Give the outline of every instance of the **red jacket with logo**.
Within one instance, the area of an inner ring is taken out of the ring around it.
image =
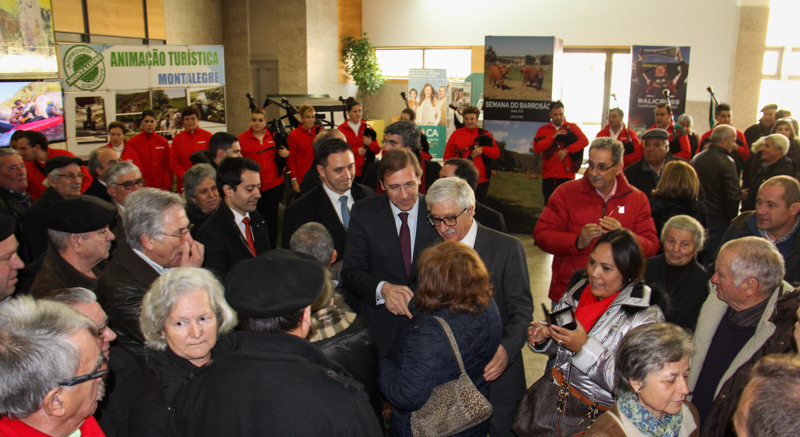
[[[492,147],[483,147],[481,154],[472,160],[479,173],[479,179],[478,183],[483,183],[489,180],[483,160],[483,155],[494,160],[500,157],[501,152],[493,138],[492,134],[487,130],[483,130],[482,134],[478,128],[470,129],[463,127],[453,132],[447,142],[443,158],[445,161],[452,158],[463,158],[468,159],[472,151],[468,150],[458,152],[455,150],[468,148],[474,144],[477,137],[481,135],[486,135],[492,138]]]
[[[178,192],[182,192],[183,185],[182,180],[184,174],[192,165],[190,158],[191,154],[197,151],[204,150],[208,150],[211,133],[198,127],[192,132],[185,130],[174,137],[170,151],[170,169],[177,177],[177,186]]]
[[[147,186],[167,190],[172,189],[172,173],[169,166],[170,162],[170,148],[169,143],[166,138],[156,133],[150,134],[142,132],[129,139],[126,145],[126,151],[129,147],[136,152],[142,164],[140,168],[142,175],[147,181]]]
[[[44,171],[44,163],[40,163],[32,161],[25,161],[26,171],[27,169],[28,186],[27,191],[33,200],[37,200],[43,193],[45,189],[43,183],[46,178]],[[64,156],[75,157],[75,155],[66,150],[52,148],[48,147],[48,152],[47,161],[56,156]],[[84,175],[81,187],[81,192],[83,192],[91,185],[93,178],[84,166],[81,166],[81,171]]]
[[[242,155],[247,158],[251,159],[260,165],[261,191],[264,191],[280,185],[283,181],[275,160],[277,152],[277,148],[260,152],[276,145],[275,141],[266,128],[263,139],[260,143],[251,129],[244,132],[238,136],[241,148]]]
[[[633,151],[629,153],[626,149],[623,159],[624,165],[626,167],[640,160],[643,155],[643,150],[641,142],[635,132],[629,129],[623,124],[617,139],[618,140],[624,143],[632,143],[633,147]],[[596,136],[596,138],[605,137],[611,137],[610,126],[607,124]]]
[[[368,127],[374,129],[363,120],[362,119],[358,134],[356,134],[346,121],[337,128],[344,134],[347,141],[351,147],[355,158],[356,175],[361,177],[364,164],[365,156],[359,155],[358,150],[364,146],[362,137],[365,129]],[[369,150],[370,150],[377,155],[381,150],[381,145],[377,140],[370,143]]]
[[[736,128],[737,140],[743,144],[738,146],[735,151],[744,163],[749,159],[751,153],[749,145],[743,132],[737,129]],[[710,130],[703,134],[700,140],[700,145],[705,140],[711,136],[713,130]]]
[[[565,156],[563,161],[559,160],[556,152],[550,159],[543,159],[542,178],[574,179],[577,175],[569,171],[572,161],[569,155]],[[548,150],[554,143],[553,135],[559,130],[551,122],[539,128],[533,142],[534,153],[542,153]],[[577,136],[578,140],[566,147],[561,144],[558,145],[559,150],[564,148],[570,153],[574,153],[583,149],[590,143],[580,128],[576,124],[565,121],[561,127],[567,127]]]

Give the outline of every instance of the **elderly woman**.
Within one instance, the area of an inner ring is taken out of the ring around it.
[[[797,163],[793,163],[786,155],[789,150],[790,143],[785,135],[775,133],[758,139],[752,146],[753,153],[750,165],[750,178],[742,181],[742,201],[741,212],[755,210],[756,204],[756,195],[761,184],[772,177],[780,175],[795,176]]]
[[[185,382],[204,370],[216,360],[228,353],[233,348],[230,333],[237,324],[237,315],[225,301],[223,286],[209,271],[201,268],[174,268],[161,275],[152,285],[142,302],[140,324],[147,348],[145,355],[146,374],[140,390],[131,407],[128,435],[167,436],[169,407],[174,397]]]
[[[216,181],[216,170],[209,164],[196,164],[189,169],[184,175],[184,188],[183,197],[186,204],[185,211],[188,218],[192,226],[191,232],[193,237],[203,224],[217,208],[220,204],[220,197]]]
[[[800,171],[800,139],[797,134],[796,121],[791,118],[781,118],[775,122],[770,130],[770,134],[781,134],[789,140],[789,148],[785,155],[792,161],[796,171]]]
[[[664,317],[659,305],[661,296],[642,283],[644,260],[641,248],[635,236],[628,229],[619,229],[607,233],[599,238],[589,258],[586,272],[580,275],[555,308],[550,322],[533,322],[528,331],[529,345],[535,352],[557,356],[556,367],[532,386],[520,404],[513,430],[520,436],[571,436],[581,432],[591,425],[599,411],[606,411],[614,402],[613,387],[615,367],[614,355],[624,335],[633,328],[650,323],[663,322]],[[556,410],[559,397],[568,394],[560,412]]]
[[[611,409],[600,417],[584,436],[589,437],[695,437],[699,435],[699,416],[696,408],[685,399],[688,394],[689,361],[693,351],[692,336],[683,329],[670,323],[657,323],[638,327],[630,331],[621,342],[616,358],[615,392],[618,400]]]
[[[381,360],[379,385],[383,394],[393,407],[389,432],[390,436],[411,436],[411,415],[428,401],[435,387],[458,378],[461,372],[455,353],[442,326],[434,317],[443,318],[452,330],[467,374],[480,392],[488,399],[489,383],[483,378],[483,370],[493,357],[500,343],[502,327],[498,308],[492,298],[492,287],[486,267],[473,249],[459,242],[445,242],[425,250],[421,255],[419,262],[418,288],[413,300],[419,310],[398,341],[394,355]],[[490,422],[486,421],[457,435],[460,436],[486,436]]]
[[[662,171],[662,175],[656,187],[653,191],[650,202],[651,210],[651,215],[655,223],[657,234],[660,235],[666,222],[672,217],[681,214],[693,217],[702,224],[706,224],[706,213],[704,203],[698,200],[700,187],[696,171],[689,163],[675,160],[667,163]]]
[[[709,275],[697,260],[697,253],[703,249],[705,235],[703,226],[695,219],[686,215],[678,215],[668,220],[661,234],[663,253],[646,260],[645,282],[652,287],[661,287],[668,293],[672,304],[669,308],[665,308],[665,318],[667,322],[673,323],[687,329],[694,329],[702,306],[709,293],[708,279]]]
[[[677,120],[678,124],[682,126],[687,134],[690,143],[691,157],[695,156],[698,151],[699,142],[699,138],[696,132],[692,130],[693,124],[693,120],[691,115],[684,113],[679,116]]]

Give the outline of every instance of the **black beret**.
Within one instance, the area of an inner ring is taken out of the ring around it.
[[[255,258],[241,261],[228,274],[226,282],[226,300],[234,310],[241,315],[257,319],[270,318],[288,315],[314,303],[320,296],[325,280],[325,267],[312,256],[284,249],[274,249]]]
[[[12,217],[0,213],[0,242],[5,240],[12,235],[13,235],[16,229],[16,220]]]
[[[87,195],[73,195],[64,200],[56,201],[47,209],[46,224],[47,228],[72,234],[96,231],[110,224],[116,214],[116,208],[108,202],[96,197]]]
[[[642,135],[641,139],[653,139],[668,140],[669,138],[669,132],[663,129],[655,128],[656,129],[651,129],[647,131]]]
[[[765,112],[768,110],[778,110],[778,105],[776,104],[768,104],[763,107],[760,112]]]
[[[366,136],[370,138],[374,141],[377,139],[377,135],[376,131],[371,128],[368,127],[364,129],[363,136]]]
[[[83,161],[77,157],[65,156],[57,156],[48,160],[45,164],[45,174],[47,175],[54,170],[62,168],[70,164],[74,163],[80,166],[83,166]]]

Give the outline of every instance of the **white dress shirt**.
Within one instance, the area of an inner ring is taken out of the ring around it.
[[[323,182],[322,186],[326,194],[327,194],[340,221],[343,223],[343,220],[341,210],[341,203],[339,199],[342,196],[347,196],[347,206],[348,210],[352,210],[353,205],[355,201],[352,195],[351,190],[347,190],[344,194],[339,194],[332,190]]]

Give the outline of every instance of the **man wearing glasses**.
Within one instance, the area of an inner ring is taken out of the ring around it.
[[[43,133],[36,131],[23,131],[21,136],[17,140],[17,149],[24,160],[27,172],[28,184],[27,191],[35,201],[42,195],[46,188],[43,184],[47,176],[46,167],[46,162],[57,156],[63,156],[75,158],[75,155],[65,149],[50,148],[48,141]],[[80,191],[83,192],[90,186],[92,178],[88,171],[81,164],[81,171],[84,175]]]
[[[32,436],[36,435],[97,437],[105,436],[92,415],[105,391],[104,381],[100,378],[108,373],[104,368],[103,356],[94,335],[98,329],[92,320],[62,304],[46,301],[41,301],[25,296],[13,300],[0,307],[0,417],[0,436]]]
[[[491,383],[490,401],[494,410],[491,420],[491,436],[512,436],[511,427],[517,407],[526,389],[524,368],[521,352],[526,340],[526,330],[532,320],[533,306],[525,253],[520,240],[483,226],[474,219],[475,197],[471,187],[466,181],[457,177],[439,179],[431,186],[426,197],[429,223],[445,241],[459,241],[475,249],[489,271],[494,289],[493,297],[498,307],[503,324],[503,338],[494,357],[484,369],[484,378]]]
[[[184,210],[183,202],[177,194],[154,188],[142,188],[126,197],[124,220],[126,240],[118,242],[113,259],[98,281],[97,292],[99,302],[109,316],[113,328],[117,334],[119,343],[135,353],[140,353],[144,342],[139,326],[139,315],[143,296],[160,275],[174,267],[201,267],[204,259],[204,246],[193,240],[190,234],[190,224]]]
[[[585,267],[597,238],[607,232],[622,228],[629,229],[636,235],[646,257],[653,257],[660,247],[647,196],[629,183],[620,168],[623,160],[624,147],[620,141],[605,136],[592,141],[589,150],[588,167],[583,178],[560,185],[555,191],[540,217],[533,232],[534,241],[543,250],[554,255],[549,297],[555,303],[561,299],[575,270]]]
[[[107,191],[117,211],[113,222],[111,223],[110,228],[117,240],[122,241],[126,238],[124,228],[122,225],[122,217],[125,211],[125,201],[128,196],[146,185],[146,180],[142,178],[141,170],[134,163],[127,161],[120,161],[107,169],[105,173],[105,179],[107,186]]]
[[[395,148],[385,154],[379,165],[378,178],[386,193],[358,201],[352,208],[345,257],[341,278],[345,289],[360,299],[360,306],[356,311],[367,320],[379,351],[379,356],[384,357],[393,345],[396,334],[407,325],[412,314],[408,307],[417,285],[417,274],[416,261],[420,253],[438,238],[436,231],[427,224],[425,214],[427,207],[424,196],[418,192],[422,170],[417,159],[411,151],[405,148]]]
[[[652,192],[656,187],[660,179],[663,170],[667,163],[676,160],[683,160],[672,155],[669,151],[669,134],[666,130],[655,128],[645,132],[642,136],[643,150],[643,157],[639,160],[624,169],[624,173],[629,183],[643,192],[650,198]]]

